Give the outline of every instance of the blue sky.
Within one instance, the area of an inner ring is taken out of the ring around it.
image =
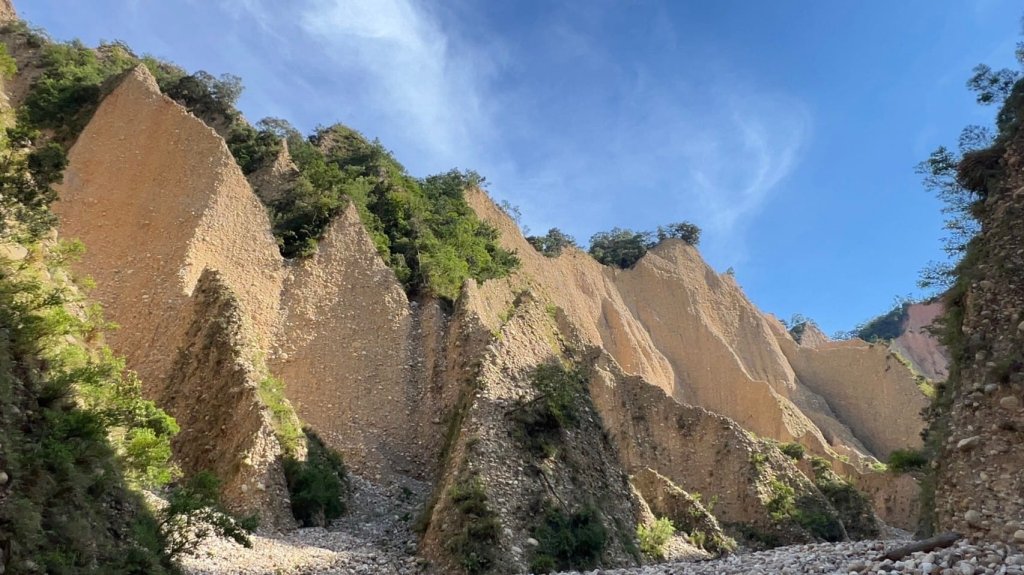
[[[584,243],[593,233],[617,226],[643,230],[679,220],[692,220],[704,229],[702,253],[717,270],[731,267],[755,304],[784,318],[798,312],[816,319],[829,334],[886,311],[896,295],[916,294],[917,271],[928,261],[942,258],[940,205],[922,189],[912,167],[939,144],[951,144],[966,123],[990,123],[995,110],[977,106],[963,85],[975,63],[1010,67],[1020,30],[1021,5],[1011,0],[811,2],[593,0],[572,2],[461,0],[418,2],[411,0],[20,0],[20,15],[58,39],[124,40],[136,50],[174,61],[188,69],[241,75],[247,88],[239,105],[252,121],[265,116],[285,117],[303,130],[340,121],[382,141],[415,176],[461,167],[486,175],[493,196],[520,206],[525,224],[536,234],[557,226]]]

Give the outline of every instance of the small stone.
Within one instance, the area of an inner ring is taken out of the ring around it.
[[[976,447],[980,444],[981,440],[981,436],[973,436],[964,439],[958,442],[956,448],[959,450],[964,450],[964,451],[972,449]]]
[[[1013,535],[1014,540],[1020,543],[1024,543],[1024,529],[1021,529],[1016,531]]]
[[[526,539],[525,544],[530,547],[535,547],[539,546],[539,542],[535,539],[533,538],[530,538]]]
[[[1008,396],[1000,399],[999,404],[1002,408],[1009,410],[1014,410],[1020,408],[1020,399],[1015,396]]]
[[[973,509],[968,511],[964,514],[964,518],[970,525],[975,526],[980,522],[982,518],[981,513]]]
[[[4,485],[8,482],[9,478],[8,474],[4,471],[0,471],[0,485]]]
[[[990,395],[994,393],[998,390],[998,385],[993,383],[989,383],[984,386],[984,393]]]
[[[1023,321],[1017,326],[1017,330],[1020,332],[1024,332],[1024,321]]]

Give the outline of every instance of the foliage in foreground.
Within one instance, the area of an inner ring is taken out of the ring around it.
[[[455,532],[447,540],[445,547],[470,575],[475,575],[488,571],[494,564],[496,559],[494,551],[498,541],[500,532],[500,524],[497,514],[490,508],[484,487],[479,477],[466,474],[452,487],[449,494],[455,511]]]
[[[670,539],[675,533],[675,528],[671,520],[664,518],[659,518],[650,526],[642,524],[637,526],[637,537],[641,552],[648,556],[658,559],[664,559],[665,555],[665,546]]]

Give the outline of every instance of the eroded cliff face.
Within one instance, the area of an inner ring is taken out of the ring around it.
[[[577,250],[568,250],[556,259],[538,254],[522,237],[516,225],[482,193],[476,191],[467,198],[478,214],[501,230],[503,246],[516,251],[523,262],[522,269],[509,279],[489,282],[480,287],[485,303],[484,321],[493,325],[517,292],[530,286],[563,310],[586,344],[604,348],[628,374],[638,375],[680,402],[696,404],[731,418],[754,433],[782,441],[799,441],[814,453],[833,458],[840,454],[857,462],[871,456],[885,457],[893,447],[919,445],[919,433],[925,424],[917,411],[927,402],[908,370],[890,367],[886,357],[839,353],[835,356],[850,364],[840,376],[822,383],[823,374],[813,368],[823,364],[812,357],[813,345],[827,346],[821,337],[803,348],[809,353],[786,353],[783,348],[800,349],[777,320],[763,314],[752,305],[731,277],[715,273],[700,257],[695,249],[677,240],[666,241],[650,251],[630,270],[615,270],[601,266]],[[872,377],[857,378],[857,370],[865,368],[874,374],[886,374],[887,396],[912,397],[913,412],[900,411],[900,430],[890,439],[890,422],[872,416],[846,422],[839,411],[853,412],[851,406],[838,407],[840,396],[824,394],[842,383],[871,394]],[[808,384],[793,370],[796,358],[807,375]]]
[[[440,415],[426,396],[430,373],[425,369],[424,348],[436,349],[437,343],[421,345],[424,331],[436,336],[440,318],[435,302],[411,305],[392,271],[381,260],[354,207],[350,206],[329,227],[314,256],[293,265],[282,296],[282,322],[279,342],[269,366],[283,381],[300,417],[319,431],[330,445],[340,450],[354,469],[375,476],[397,473],[424,478],[437,456],[436,426],[426,421],[427,429],[421,427],[428,412],[430,421]],[[422,316],[430,316],[423,326]]]
[[[922,443],[921,432],[924,426],[921,413],[931,402],[915,384],[915,374],[882,343],[868,343],[858,339],[822,342],[814,348],[796,344],[783,329],[779,334],[780,346],[795,372],[799,383],[823,399],[835,415],[872,454],[885,461],[894,449],[919,449]],[[822,422],[822,428],[827,434],[843,432],[832,429],[829,422]]]
[[[252,362],[258,353],[246,336],[246,317],[237,299],[218,272],[207,269],[201,276],[193,293],[189,325],[163,392],[158,401],[179,423],[182,432],[172,441],[176,459],[188,474],[211,470],[221,479],[225,504],[241,514],[259,514],[263,526],[280,528],[295,526],[289,506],[289,497],[281,463],[282,449],[276,437],[267,407],[259,399],[258,385],[266,375]]]
[[[948,376],[949,354],[932,333],[932,327],[944,312],[941,300],[930,302],[907,305],[907,318],[901,334],[891,342],[892,349],[911,362],[916,371],[930,380],[938,382],[946,380]]]
[[[72,150],[58,208],[62,236],[82,239],[88,249],[76,271],[97,279],[96,297],[119,328],[109,342],[143,378],[147,391],[179,418],[183,430],[176,447],[187,469],[213,468],[226,481],[227,496],[238,509],[264,509],[273,525],[286,525],[278,446],[255,388],[268,374],[278,377],[301,419],[343,454],[349,467],[361,476],[385,482],[421,481],[433,486],[437,504],[428,507],[424,554],[455,569],[459,563],[450,542],[463,520],[455,493],[469,481],[477,482],[503,526],[495,536],[496,564],[527,568],[533,553],[524,546],[536,527],[539,504],[554,501],[568,511],[599,507],[610,535],[602,564],[632,563],[629,543],[646,504],[629,483],[629,473],[656,472],[683,490],[718,497],[717,515],[726,524],[751,529],[780,541],[809,541],[812,535],[792,520],[777,520],[769,509],[776,481],[829,518],[837,515],[810,480],[776,448],[745,431],[783,441],[798,441],[845,473],[857,473],[857,463],[897,446],[913,446],[906,437],[918,422],[916,410],[894,438],[879,436],[894,423],[856,406],[856,393],[881,393],[880,401],[902,401],[917,391],[911,376],[860,348],[834,356],[829,342],[797,345],[775,320],[757,311],[730,277],[714,273],[691,247],[677,241],[664,242],[630,270],[610,270],[575,249],[551,260],[534,251],[515,226],[481,191],[467,192],[472,207],[501,231],[505,246],[518,252],[523,267],[510,278],[467,284],[450,314],[432,299],[410,302],[350,206],[331,223],[312,258],[288,263],[280,258],[266,214],[220,136],[161,93],[142,67],[126,75],[101,105]],[[572,359],[589,374],[577,427],[559,432],[559,456],[536,453],[517,436],[516,408],[538,396],[529,376],[540,365]],[[279,193],[291,170],[284,154],[265,176],[268,193]],[[879,500],[898,497],[881,485]],[[830,361],[842,367],[840,376],[828,373]],[[879,382],[860,381],[858,370]]]
[[[216,271],[235,294],[247,322],[247,335],[258,349],[268,350],[277,330],[278,308],[284,272],[266,215],[222,139],[182,107],[162,95],[150,73],[142,65],[129,73],[103,101],[71,150],[55,211],[60,219],[61,236],[81,239],[88,249],[74,271],[94,278],[98,286],[93,295],[105,307],[109,319],[121,327],[110,335],[111,346],[123,354],[156,396],[162,391],[178,349],[185,345],[189,316],[184,312],[200,276],[207,267]]]
[[[955,530],[978,537],[1024,543],[1024,451],[1019,447],[1024,436],[1024,249],[1024,225],[1024,131],[1018,129],[995,163],[999,167],[987,185],[987,197],[976,210],[982,227],[962,265],[962,275],[949,297],[954,311],[951,321],[957,341],[951,379],[938,406],[940,418],[935,434],[948,429],[944,444],[938,446],[935,495],[936,529]]]
[[[18,19],[16,11],[11,0],[0,0],[0,25]]]

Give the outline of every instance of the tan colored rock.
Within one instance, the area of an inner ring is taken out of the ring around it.
[[[282,449],[275,435],[269,412],[259,398],[258,385],[265,375],[252,364],[252,358],[258,354],[245,335],[245,317],[238,302],[218,273],[208,269],[202,274],[193,294],[189,328],[159,402],[178,421],[181,431],[172,442],[176,460],[188,474],[211,470],[221,479],[224,499],[229,508],[244,515],[257,513],[264,527],[294,527],[281,460],[283,456]]]
[[[416,436],[424,435],[414,422],[411,414],[423,401],[423,391],[415,370],[417,354],[413,348],[413,317],[405,293],[392,272],[380,258],[353,205],[348,207],[328,228],[315,255],[295,265],[284,287],[281,334],[275,355],[268,361],[272,371],[283,381],[301,419],[316,428],[330,445],[340,450],[352,468],[376,475],[399,468],[407,473],[422,473],[434,454],[416,446]]]
[[[0,24],[4,24],[18,19],[17,13],[13,4],[12,0],[0,0]]]
[[[928,303],[918,303],[907,306],[907,318],[901,334],[891,344],[894,350],[912,363],[913,367],[922,375],[933,381],[945,381],[948,376],[949,355],[947,351],[930,331],[930,327],[944,312],[941,300]]]
[[[595,360],[590,375],[590,393],[604,426],[609,432],[624,466],[633,474],[650,468],[690,493],[700,493],[706,500],[717,497],[713,513],[723,525],[745,525],[788,542],[809,541],[810,537],[802,528],[790,522],[773,520],[766,504],[772,499],[771,483],[774,478],[792,487],[797,494],[828,509],[821,495],[790,459],[774,448],[754,438],[734,421],[699,407],[679,404],[639,377],[624,374],[612,358],[605,354]]]
[[[831,457],[844,454],[856,464],[875,454],[867,443],[891,450],[891,446],[880,439],[895,424],[895,442],[904,448],[913,445],[923,424],[917,405],[927,399],[918,391],[912,375],[905,369],[886,375],[885,385],[896,381],[899,396],[917,394],[921,399],[899,414],[899,424],[865,416],[855,423],[845,420],[834,402],[838,395],[825,396],[838,382],[872,394],[872,378],[887,373],[884,355],[866,357],[841,353],[834,356],[849,363],[865,362],[863,366],[850,365],[850,370],[868,368],[871,375],[859,380],[851,370],[831,384],[807,385],[795,374],[793,360],[784,347],[798,348],[778,321],[758,311],[731,277],[714,272],[693,248],[676,239],[661,243],[629,270],[616,270],[601,266],[579,250],[567,250],[555,259],[538,254],[522,237],[515,223],[480,192],[470,192],[466,197],[479,216],[499,229],[504,247],[517,251],[523,265],[511,279],[487,282],[479,289],[484,299],[483,321],[492,327],[499,324],[501,314],[518,292],[529,287],[565,311],[568,320],[588,344],[604,347],[627,373],[638,375],[680,401],[701,406],[730,417],[754,433],[782,441],[799,441],[816,454]],[[808,345],[799,363],[814,384],[824,363],[813,360],[815,347],[832,345],[811,333],[816,345]]]
[[[250,174],[248,178],[255,193],[266,204],[272,204],[279,200],[290,192],[299,176],[298,168],[292,160],[287,145],[287,140],[282,140],[282,149],[271,163]]]
[[[104,305],[108,318],[121,327],[110,335],[111,347],[127,356],[128,364],[139,373],[145,385],[158,388],[167,378],[176,352],[185,342],[188,314],[183,312],[201,273],[208,268],[216,270],[238,299],[254,344],[259,349],[269,349],[278,325],[278,303],[284,272],[265,211],[252,192],[223,140],[179,105],[160,94],[155,81],[143,65],[130,72],[104,100],[70,152],[59,201],[55,205],[62,237],[82,239],[88,250],[74,270],[95,279],[98,286],[92,296]]]
[[[28,251],[26,247],[15,243],[0,243],[0,258],[15,261],[20,261],[25,259],[28,255]]]
[[[829,342],[812,349],[793,344],[787,335],[780,334],[780,343],[801,384],[825,400],[838,419],[844,423],[872,454],[883,460],[895,449],[920,448],[922,442],[920,434],[925,426],[920,412],[931,402],[915,384],[915,374],[882,344],[871,344],[858,339]]]

